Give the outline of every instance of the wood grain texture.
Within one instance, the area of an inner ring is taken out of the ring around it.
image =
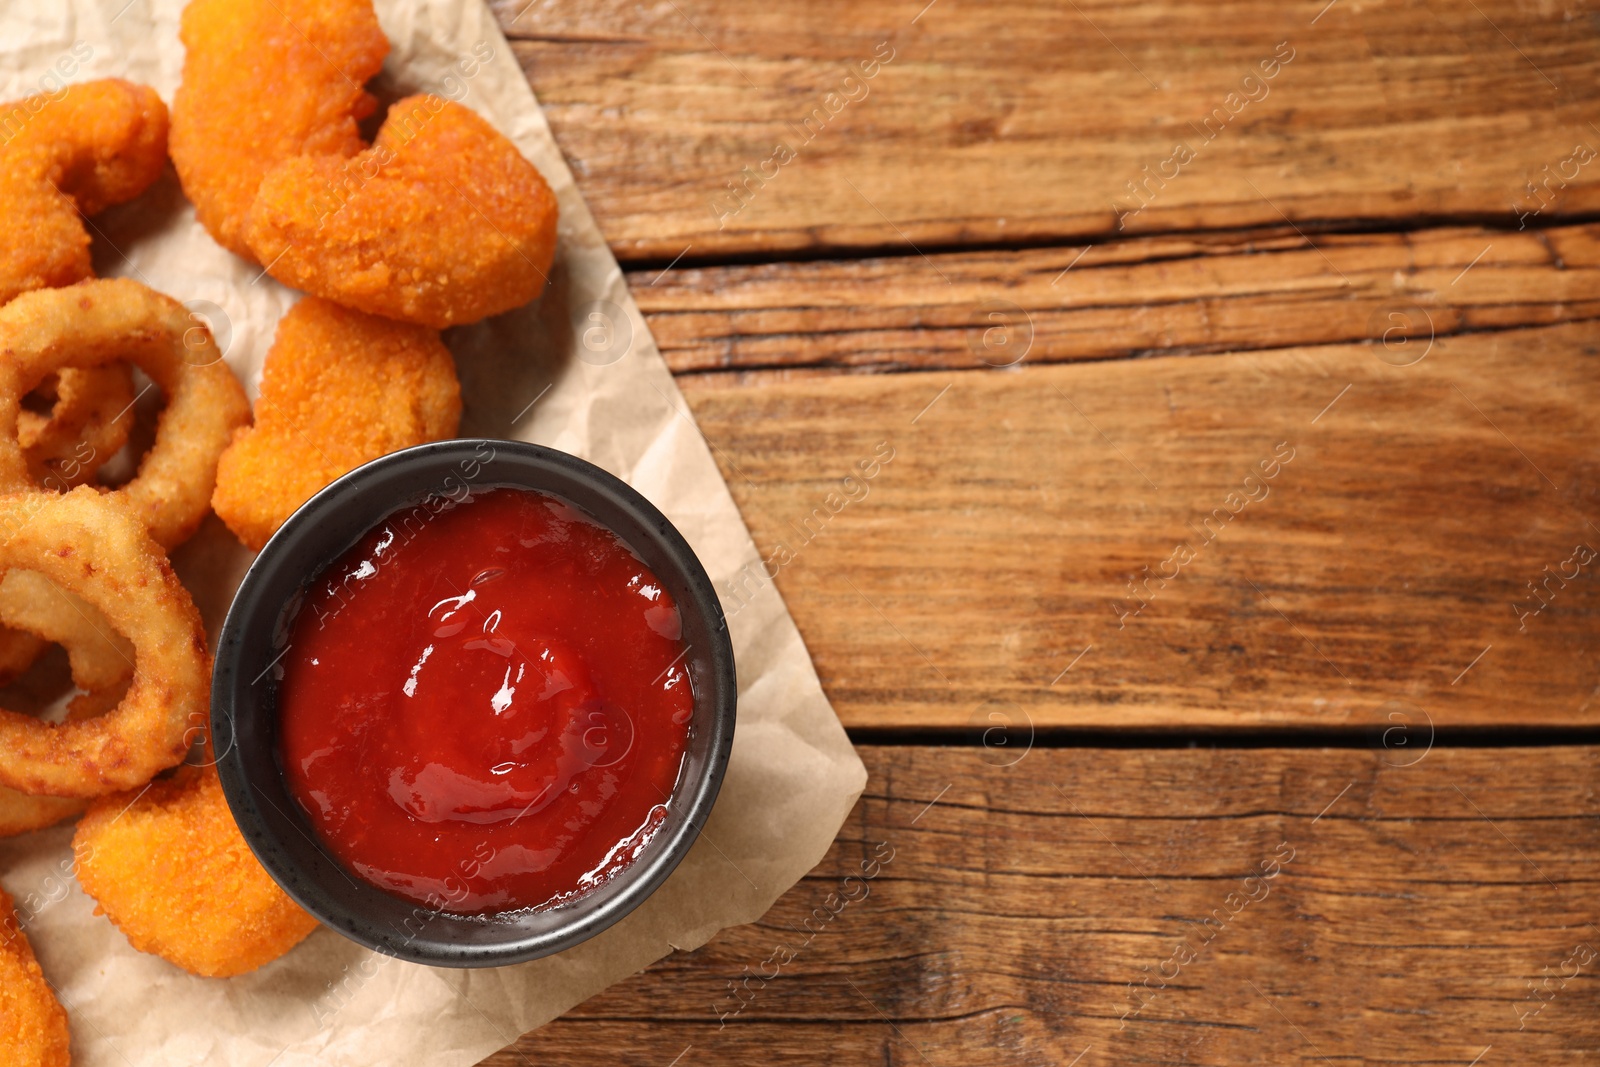
[[[1572,325],[1435,339],[1395,348],[1372,344],[930,374],[830,376],[740,388],[687,388],[687,398],[811,651],[826,691],[847,726],[970,726],[997,710],[1021,723],[1118,728],[1381,727],[1398,705],[1441,726],[1573,725],[1600,722],[1600,599],[1589,554],[1600,549],[1600,478],[1593,412],[1600,408],[1600,325]],[[754,569],[723,593],[731,611],[766,577]]]
[[[488,1064],[732,1064],[1049,1065],[1365,1063],[1438,1064],[1500,1063],[1589,1064],[1600,1041],[1600,958],[1579,966],[1574,948],[1600,951],[1594,888],[1600,877],[1600,751],[1592,748],[1467,750],[1400,751],[1298,750],[1035,750],[1004,767],[993,750],[868,747],[869,787],[826,859],[759,923],[725,932],[699,951],[669,958],[524,1039]],[[1130,985],[1151,977],[1153,998],[1137,1014]],[[887,856],[873,880],[861,882],[862,862]],[[1290,855],[1270,880],[1248,880]],[[1177,967],[1174,953],[1186,943],[1195,957]]]
[[[1600,133],[1592,125],[1600,82],[1600,52],[1587,4],[1477,3],[1232,0],[1226,3],[1121,4],[1108,0],[868,5],[839,0],[761,7],[732,0],[694,0],[648,5],[619,0],[580,4],[502,0],[495,7],[606,237],[623,261],[772,254],[785,250],[946,248],[1056,242],[1084,235],[1258,226],[1329,219],[1544,218],[1600,208]],[[893,57],[865,79],[858,65],[891,51]]]
[[[1309,241],[1291,228],[1127,239],[1077,247],[638,271],[627,279],[669,364],[676,373],[809,372],[964,369],[1162,354],[1211,353],[1351,341],[1385,342],[1395,360],[1403,359],[1406,340],[1594,318],[1600,311],[1600,226],[1581,225],[1513,232],[1457,227],[1402,233],[1323,234]]]

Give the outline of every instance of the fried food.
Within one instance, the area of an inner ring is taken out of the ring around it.
[[[280,163],[261,182],[249,218],[247,240],[256,257],[280,282],[360,310],[436,328],[468,323],[526,304],[541,293],[550,271],[556,243],[557,202],[541,174],[509,140],[469,109],[431,94],[401,99],[391,107],[371,149],[349,159],[333,156],[303,156]]]
[[[38,796],[0,787],[0,838],[19,835],[48,827],[81,813],[89,803],[88,799],[47,796]]]
[[[60,490],[87,483],[126,444],[133,422],[131,411],[135,399],[131,371],[126,364],[119,362],[88,368],[66,367],[47,377],[35,392],[53,401],[50,413],[44,414],[23,408],[18,415],[18,441],[23,449],[30,476],[39,485]]]
[[[158,546],[130,507],[87,486],[60,495],[37,491],[0,495],[0,569],[33,570],[100,611],[110,627],[128,638],[135,649],[132,684],[119,704],[101,717],[54,726],[31,716],[0,710],[0,784],[30,794],[87,797],[142,785],[158,772],[179,762],[194,738],[193,728],[208,719],[210,662],[199,613]]]
[[[67,1015],[41,971],[29,942],[18,921],[12,899],[0,888],[0,1035],[4,1035],[5,1043],[0,1049],[0,1063],[7,1067],[66,1067],[70,1062]]]
[[[37,571],[17,568],[6,572],[0,580],[0,622],[62,646],[68,654],[74,684],[89,692],[114,689],[126,685],[134,673],[134,647],[99,610],[54,583]],[[74,715],[69,707],[69,718],[84,718],[82,714]]]
[[[217,461],[236,429],[249,421],[249,406],[242,387],[222,360],[209,334],[178,302],[129,279],[108,279],[25,293],[0,310],[0,350],[8,355],[0,364],[0,491],[16,491],[32,487],[16,431],[21,398],[47,374],[67,364],[96,367],[123,358],[143,369],[167,397],[153,444],[132,480],[112,493],[127,503],[161,546],[172,547],[191,535],[205,516],[214,484]]]
[[[124,697],[133,673],[133,649],[94,608],[54,585],[37,572],[13,569],[0,580],[0,620],[14,632],[42,643],[49,641],[62,645],[68,654],[75,686],[83,691],[68,701],[65,719],[70,722],[91,718],[115,707]],[[32,795],[0,787],[0,838],[47,827],[81,812],[88,805],[86,799]]]
[[[66,285],[91,276],[90,240],[71,201],[38,176],[46,167],[44,160],[35,153],[24,160],[5,159],[0,165],[0,202],[4,207],[8,225],[0,229],[0,303],[31,289]]]
[[[220,244],[246,259],[253,255],[244,238],[244,221],[263,177],[279,162],[307,153],[341,158],[355,155],[365,147],[356,123],[374,112],[376,101],[361,86],[379,72],[389,48],[369,0],[193,0],[182,13],[180,35],[186,50],[181,83],[173,99],[171,154],[186,195],[194,202],[198,219]]]
[[[160,175],[166,156],[167,112],[154,90],[117,79],[104,79],[0,105],[0,205],[8,220],[0,232],[0,305],[29,289],[70,284],[91,276],[89,238],[79,217],[136,197]],[[126,443],[133,420],[117,417],[134,402],[131,372],[122,362],[89,368],[65,367],[41,381],[38,391],[53,403],[49,415],[25,409],[18,413],[18,437],[31,477],[39,484],[60,490],[87,483]],[[46,643],[32,634],[0,628],[0,685],[16,679],[36,660]],[[8,825],[0,809],[0,827]]]
[[[0,304],[27,290],[72,284],[91,275],[90,240],[79,214],[89,216],[139,195],[160,175],[166,160],[168,120],[166,108],[153,90],[119,79],[105,79],[71,85],[57,92],[0,105],[0,210],[7,222],[0,230]]]
[[[363,311],[436,328],[468,323],[526,304],[543,290],[555,254],[557,200],[536,168],[484,120],[465,107],[433,95],[412,96],[393,104],[371,148],[366,148],[356,123],[374,112],[377,103],[361,86],[381,69],[388,47],[369,0],[192,0],[182,16],[181,36],[187,49],[182,83],[173,101],[171,156],[201,222],[222,246],[262,264],[283,283]]]
[[[34,635],[0,626],[0,685],[8,685],[26,672],[49,643]]]
[[[52,411],[47,415],[23,408],[18,414],[18,436],[31,478],[45,488],[62,490],[92,481],[102,466],[126,444],[133,419],[125,417],[134,400],[131,373],[125,364],[115,363],[91,368],[67,367],[47,377],[38,392],[52,401]],[[0,685],[9,684],[29,668],[43,651],[47,642],[33,634],[0,626]],[[0,800],[0,828],[8,825]]]
[[[73,840],[78,882],[137,950],[160,956],[194,974],[213,978],[247,973],[283,955],[312,932],[318,923],[283,892],[256,860],[234,822],[214,769],[184,766],[170,777],[155,781],[141,796],[130,792],[96,800],[80,823]]]
[[[401,448],[455,436],[461,411],[460,390],[452,357],[434,330],[367,315],[315,297],[305,297],[282,318],[264,364],[254,426],[241,430],[220,461],[212,507],[241,541],[257,551],[293,511],[329,482],[363,463]]]
[[[0,105],[0,209],[8,223],[0,232],[0,305],[31,289],[68,285],[91,276],[90,239],[80,218],[138,196],[159,176],[165,164],[168,123],[167,109],[153,90],[118,79],[102,79]],[[43,383],[56,402],[49,416],[26,410],[19,419],[19,435],[34,479],[65,488],[88,481],[127,441],[129,423],[114,417],[133,401],[131,374],[123,365],[84,369],[66,368]]]

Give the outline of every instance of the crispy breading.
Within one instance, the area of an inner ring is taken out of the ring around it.
[[[90,276],[90,241],[80,218],[139,195],[159,176],[166,162],[167,110],[154,90],[118,79],[102,79],[0,105],[0,205],[8,221],[0,231],[0,305],[31,289],[69,285]],[[133,400],[132,379],[126,365],[112,364],[96,368],[65,368],[46,385],[54,387],[57,402],[51,416],[25,411],[19,416],[19,435],[35,480],[62,489],[85,482],[125,444],[131,420],[114,418]]]
[[[54,825],[80,813],[89,803],[86,799],[33,795],[0,786],[0,838],[15,836]]]
[[[279,164],[260,184],[246,236],[259,261],[281,282],[363,311],[438,328],[467,323],[526,304],[543,292],[556,247],[558,206],[554,195],[537,169],[508,140],[469,108],[424,94],[400,100],[391,107],[371,149],[352,158],[304,156]]]
[[[208,333],[179,302],[130,279],[104,279],[23,294],[0,310],[0,349],[7,355],[0,363],[0,488],[17,491],[31,485],[26,459],[13,432],[23,394],[47,374],[66,365],[97,366],[125,359],[144,371],[167,398],[153,444],[141,461],[136,476],[113,493],[130,505],[163,547],[173,547],[190,537],[206,515],[217,460],[237,428],[249,421],[248,398]]]
[[[0,709],[0,784],[31,794],[89,797],[140,787],[157,773],[181,761],[208,717],[211,664],[203,624],[190,596],[135,513],[116,497],[82,486],[63,494],[32,492],[0,495],[0,569],[35,571],[104,614],[106,629],[128,636],[133,646],[133,683],[121,703],[102,716],[53,726],[31,716]]]
[[[171,154],[187,197],[195,204],[198,219],[219,243],[239,255],[252,258],[243,236],[244,220],[263,176],[279,162],[305,153],[346,157],[365,148],[356,123],[374,112],[376,101],[362,86],[380,71],[390,45],[380,29],[370,0],[192,0],[181,16],[180,37],[186,49],[182,79],[173,101]]]
[[[255,859],[233,820],[214,768],[185,767],[152,783],[142,795],[134,791],[96,800],[82,819],[73,839],[78,882],[137,950],[160,956],[194,974],[221,978],[252,971],[282,956],[312,932],[318,923],[286,895]]]
[[[66,1067],[70,1062],[69,1034],[66,1013],[41,971],[30,944],[17,919],[12,899],[0,888],[0,1038],[0,1067]]]
[[[455,436],[461,411],[460,390],[453,359],[434,330],[364,314],[315,297],[305,297],[282,318],[264,364],[254,426],[239,431],[220,461],[212,507],[241,541],[257,551],[293,511],[329,482],[363,463],[402,448]]]
[[[35,152],[25,159],[6,158],[0,161],[0,198],[7,224],[0,228],[0,304],[30,289],[67,285],[91,276],[90,239],[71,200],[37,177],[47,167]]]
[[[73,697],[67,705],[65,721],[81,721],[111,711],[125,696],[133,673],[134,653],[131,643],[115,632],[102,613],[34,571],[13,568],[0,579],[0,620],[7,626],[3,634],[60,644],[68,652],[74,686],[85,691]],[[47,827],[82,812],[89,802],[85,799],[25,794],[0,785],[0,838]]]
[[[91,215],[141,194],[160,174],[166,162],[168,119],[166,107],[152,89],[119,79],[104,79],[74,84],[58,91],[0,105],[0,210],[7,222],[0,230],[0,305],[30,289],[67,285],[91,276],[90,241],[79,215]]]
[[[121,361],[93,367],[64,367],[48,376],[33,393],[53,401],[48,415],[23,408],[18,414],[18,440],[24,451],[30,475],[40,486],[61,490],[92,481],[99,470],[126,444],[134,419],[129,417],[136,399],[130,367]]]

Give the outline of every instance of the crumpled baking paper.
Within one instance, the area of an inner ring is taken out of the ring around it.
[[[79,889],[71,873],[70,825],[0,843],[0,883],[11,892],[46,975],[69,1010],[75,1061],[83,1067],[142,1064],[266,1067],[471,1064],[675,949],[696,948],[725,927],[753,921],[820,859],[865,784],[865,772],[823,693],[802,640],[774,585],[762,579],[756,548],[581,196],[511,50],[481,0],[379,0],[379,18],[394,48],[374,90],[384,99],[428,90],[470,106],[510,137],[541,170],[561,200],[560,244],[549,290],[536,305],[444,335],[457,359],[466,399],[462,433],[532,440],[582,456],[620,476],[654,502],[682,531],[723,591],[744,571],[739,594],[725,594],[740,677],[739,722],[725,784],[702,838],[664,887],[618,926],[563,954],[519,966],[473,971],[429,969],[374,954],[323,928],[281,960],[245,977],[208,981],[134,950]],[[170,175],[144,197],[92,220],[97,272],[136,278],[181,300],[212,327],[232,367],[253,393],[277,320],[297,296],[211,242]],[[74,81],[115,75],[152,85],[169,102],[181,76],[180,0],[68,0],[6,5],[0,16],[0,98],[12,100]],[[213,518],[174,558],[214,634],[249,557]]]

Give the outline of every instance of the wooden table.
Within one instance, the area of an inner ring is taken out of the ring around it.
[[[1110,0],[758,4],[720,0],[506,0],[498,14],[763,552],[785,551],[777,579],[872,779],[827,859],[758,922],[625,981],[491,1060],[495,1064],[682,1064],[1593,1063],[1600,1052],[1600,581],[1600,323],[1600,14],[1577,2],[1312,0],[1121,4]],[[871,481],[844,479],[889,449]]]

